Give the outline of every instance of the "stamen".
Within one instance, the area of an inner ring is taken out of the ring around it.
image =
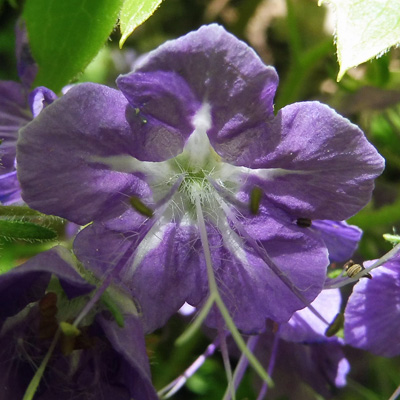
[[[260,203],[263,193],[261,188],[257,186],[253,188],[250,194],[250,211],[253,215],[257,215],[259,210]]]
[[[129,200],[130,203],[133,208],[138,212],[144,216],[148,217],[149,218],[153,217],[154,212],[153,211],[153,210],[142,202],[138,197],[134,196],[132,196]]]

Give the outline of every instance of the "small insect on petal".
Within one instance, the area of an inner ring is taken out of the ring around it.
[[[307,218],[298,218],[296,222],[296,224],[300,227],[306,228],[311,227],[312,223],[311,219]]]
[[[134,196],[129,199],[129,201],[131,206],[138,212],[144,216],[151,218],[154,214],[153,210],[147,206],[138,198]]]
[[[347,274],[350,278],[353,278],[354,277],[365,269],[362,265],[353,263],[353,260],[349,260],[344,266],[344,268]],[[367,273],[360,277],[366,277],[364,278],[372,279],[372,276],[368,273]]]
[[[334,336],[337,333],[344,327],[344,314],[342,313],[338,313],[335,317],[331,324],[328,327],[325,332],[325,336],[330,337]]]
[[[263,194],[262,190],[258,187],[257,186],[253,188],[250,194],[250,202],[249,207],[251,214],[255,215],[258,214],[260,202]]]

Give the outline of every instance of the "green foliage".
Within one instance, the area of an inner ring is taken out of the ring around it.
[[[40,67],[34,85],[38,86],[42,85],[48,87],[57,92],[83,70],[96,55],[102,47],[110,34],[115,24],[122,4],[122,0],[26,0],[23,14],[26,21],[32,54]]]
[[[125,0],[121,10],[120,19],[120,27],[122,36],[119,43],[121,49],[125,42],[128,37],[134,30],[151,16],[159,6],[163,0]]]
[[[0,220],[0,237],[11,240],[23,240],[31,242],[36,241],[54,240],[57,236],[56,232],[50,229],[30,222],[20,221]]]
[[[337,78],[339,82],[347,70],[360,64],[370,59],[381,55],[391,47],[400,44],[400,11],[399,2],[395,0],[381,1],[383,0],[328,0],[335,6],[337,18],[336,27],[336,37],[338,58],[340,66],[340,70]],[[320,0],[320,4],[324,1],[325,0]]]

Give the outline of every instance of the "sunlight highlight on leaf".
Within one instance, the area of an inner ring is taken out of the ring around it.
[[[122,35],[119,44],[120,48],[122,48],[126,40],[134,30],[151,16],[159,6],[163,0],[125,0],[121,10],[120,19],[120,27]]]
[[[390,48],[400,43],[400,9],[398,1],[390,0],[385,1],[379,0],[328,0],[336,7],[336,36],[338,59],[340,65],[340,69],[337,79],[339,82],[347,70],[373,58],[378,57]],[[320,6],[324,0],[319,0]]]

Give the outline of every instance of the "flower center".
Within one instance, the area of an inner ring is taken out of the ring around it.
[[[214,175],[220,170],[222,163],[220,158],[216,152],[212,148],[205,130],[197,128],[188,140],[182,153],[173,159],[169,161],[172,171],[184,177],[179,187],[177,194],[174,198],[176,204],[178,200],[182,204],[183,208],[191,217],[195,217],[195,207],[197,197],[200,201],[201,205],[207,209],[214,204],[213,197],[213,193],[215,189],[208,178]]]

